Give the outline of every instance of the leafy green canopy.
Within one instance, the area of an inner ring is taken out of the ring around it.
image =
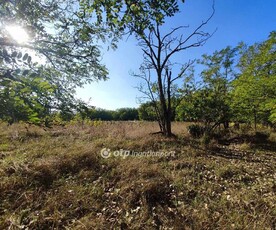
[[[276,32],[272,32],[267,40],[261,43],[247,47],[244,45],[241,46],[241,56],[239,66],[241,73],[233,83],[232,103],[232,107],[235,112],[237,119],[261,122],[269,122],[276,123]]]
[[[78,1],[74,0],[68,0],[64,1],[56,0],[41,1],[25,0],[17,0],[13,1],[6,1],[0,8],[1,18],[0,22],[1,24],[0,45],[2,50],[6,49],[6,51],[17,48],[23,48],[37,52],[47,60],[47,67],[52,67],[63,75],[69,81],[75,84],[80,85],[88,81],[105,78],[107,74],[106,68],[100,64],[100,51],[98,45],[98,40],[104,38],[105,31],[87,19],[78,14]],[[12,40],[7,34],[4,28],[14,22],[26,29],[30,37],[30,41],[25,44],[19,44]],[[9,62],[9,52],[5,52],[1,54],[5,61]]]
[[[271,124],[276,124],[276,32],[272,32],[267,40],[261,43],[255,44],[249,47],[242,43],[234,49],[227,47],[219,51],[215,51],[212,55],[203,55],[199,63],[205,67],[201,73],[202,82],[199,87],[193,84],[190,87],[184,86],[184,90],[188,91],[177,109],[177,120],[203,121],[207,124],[214,124],[222,122],[237,121]]]
[[[88,15],[96,17],[96,21],[100,24],[104,24],[114,32],[119,33],[123,32],[130,33],[134,32],[140,35],[144,33],[145,29],[150,29],[155,23],[163,24],[166,17],[170,17],[179,11],[179,5],[177,0],[107,0],[109,1],[96,0],[92,1],[88,0],[80,0],[82,14],[86,16]],[[180,1],[184,3],[184,0]]]
[[[39,122],[40,119],[50,114],[51,109],[61,109],[73,104],[73,100],[74,88],[95,80],[106,79],[108,73],[106,67],[100,63],[101,59],[101,55],[99,47],[99,40],[103,40],[106,36],[107,32],[87,19],[78,14],[79,8],[78,1],[72,0],[61,1],[59,0],[46,0],[42,1],[26,0],[17,0],[11,1],[7,0],[0,4],[0,112],[0,117],[13,122],[17,120],[29,120],[33,122]],[[19,43],[7,34],[7,27],[17,25],[27,30],[30,40],[24,43]]]
[[[203,54],[201,59],[197,63],[203,65],[203,69],[201,73],[201,81],[199,85],[193,84],[189,84],[186,90],[188,92],[177,109],[178,114],[177,115],[179,120],[202,121],[209,127],[212,122],[215,126],[219,124],[229,122],[231,118],[231,113],[229,104],[230,102],[230,97],[229,93],[231,89],[230,84],[231,79],[233,79],[235,75],[235,66],[237,50],[236,48],[232,48],[228,46],[224,49],[215,52],[211,55]]]

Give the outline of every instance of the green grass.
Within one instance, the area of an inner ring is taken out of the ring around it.
[[[149,133],[159,130],[155,123],[145,122],[103,122],[96,125],[57,127],[47,130],[22,124],[8,126],[4,123],[0,124],[0,229],[275,229],[276,221],[276,150],[275,133],[267,129],[256,134],[250,130],[232,131],[223,135],[215,135],[207,145],[203,145],[204,141],[192,139],[186,131],[187,123],[173,123],[173,129],[178,137],[170,139]],[[118,157],[102,158],[100,152],[104,147],[113,151],[122,149],[137,151],[175,151],[175,156],[157,157],[140,157],[130,156],[126,158]]]

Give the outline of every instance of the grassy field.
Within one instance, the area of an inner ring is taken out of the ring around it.
[[[148,122],[95,122],[82,126],[77,124],[63,127],[57,126],[47,130],[37,127],[20,124],[9,126],[3,123],[0,126],[0,229],[275,229],[276,225],[276,133],[266,128],[257,133],[245,127],[215,136],[209,140],[203,139],[192,139],[187,132],[186,123],[173,123],[173,130],[177,137],[169,139],[158,135],[149,134],[158,130],[157,124]],[[149,151],[169,154],[165,156],[136,156],[132,154]],[[110,157],[102,158],[101,153],[103,148],[109,149]],[[126,155],[117,156],[121,148],[132,155],[125,157]]]

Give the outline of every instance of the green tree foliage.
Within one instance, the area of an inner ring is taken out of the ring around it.
[[[157,118],[154,105],[153,102],[145,102],[147,103],[142,103],[138,109],[139,119],[139,120],[152,121],[156,121],[157,119]]]
[[[79,13],[79,3],[75,0],[68,0],[64,1],[56,0],[43,1],[25,0],[3,1],[0,6],[0,82],[1,118],[11,121],[22,120],[28,120],[34,122],[38,122],[40,118],[48,116],[51,110],[67,108],[69,104],[69,100],[73,101],[74,88],[94,80],[105,79],[108,73],[106,67],[100,63],[100,51],[98,47],[98,40],[103,40],[106,35],[106,30],[104,30],[83,15]],[[30,38],[28,42],[22,43],[16,42],[7,32],[7,26],[16,25],[20,26],[26,30]]]
[[[198,63],[202,65],[204,69],[201,73],[201,83],[196,88],[196,84],[189,84],[185,86],[186,95],[177,110],[178,112],[178,119],[182,120],[197,121],[202,121],[210,129],[214,128],[218,125],[222,123],[227,127],[231,117],[231,113],[229,104],[230,100],[230,85],[231,79],[233,79],[235,74],[234,72],[236,52],[236,48],[227,47],[219,51],[215,51],[212,55],[208,55],[204,54]]]
[[[199,121],[204,122],[207,127],[212,128],[221,123],[225,123],[226,128],[229,121],[235,121],[255,123],[255,129],[257,123],[272,124],[276,124],[276,75],[275,77],[276,64],[275,39],[276,33],[272,32],[267,40],[261,43],[255,44],[249,47],[242,43],[238,47],[234,48],[227,47],[210,55],[203,55],[201,61],[197,62],[203,65],[204,69],[201,73],[201,81],[199,85],[195,84],[185,85],[183,91],[187,91],[181,103],[177,109],[177,120]]]
[[[92,120],[113,121],[111,120],[120,121],[137,120],[139,119],[138,114],[138,110],[135,108],[122,108],[115,110],[109,110],[98,108],[89,108],[86,110],[84,110],[85,118],[88,118]]]
[[[99,24],[105,25],[115,33],[130,33],[135,32],[135,35],[143,34],[145,30],[151,28],[156,23],[163,24],[166,17],[170,17],[179,11],[179,4],[177,0],[135,0],[136,1],[131,0],[103,1],[99,0],[89,1],[85,0],[81,0],[81,11],[83,15],[92,17],[96,17],[98,25]],[[184,3],[184,0],[180,1]]]
[[[138,120],[139,118],[138,114],[138,110],[135,108],[121,108],[119,109],[114,112],[113,119],[116,120],[128,121],[129,120]]]
[[[269,122],[275,124],[276,122],[276,82],[276,32],[272,32],[267,40],[261,43],[246,47],[243,43],[240,48],[241,56],[240,61],[238,66],[241,72],[237,79],[233,81],[233,90],[231,98],[232,103],[231,103],[235,116],[235,120],[254,122],[256,127],[257,122],[267,123]]]
[[[233,49],[229,46],[224,49],[214,52],[213,55],[203,55],[200,63],[204,65],[205,69],[202,71],[201,76],[203,80],[204,86],[200,93],[205,103],[202,104],[204,110],[205,121],[207,124],[211,122],[216,123],[212,126],[214,127],[222,122],[226,129],[229,125],[229,122],[231,118],[231,113],[229,103],[230,99],[229,95],[230,87],[230,82],[234,78],[235,72],[234,74],[236,52],[236,48]]]
[[[50,109],[55,105],[52,102],[53,97],[56,90],[56,86],[52,85],[44,79],[33,75],[22,75],[15,81],[5,78],[1,79],[0,82],[1,86],[0,91],[0,118],[6,120],[10,123],[21,120],[29,121],[35,123],[40,123],[43,119],[46,123],[47,116],[51,115],[50,114]]]
[[[63,78],[65,78],[72,83],[79,85],[90,81],[94,79],[101,79],[106,77],[107,71],[105,67],[99,63],[100,55],[100,51],[97,45],[99,39],[103,39],[106,34],[104,30],[89,21],[89,19],[78,13],[78,1],[74,0],[58,1],[60,0],[38,1],[16,0],[14,1],[6,1],[0,6],[1,18],[1,25],[0,43],[4,56],[4,60],[9,60],[10,50],[17,48],[23,48],[37,52],[40,56],[47,60],[47,66],[51,66],[56,71],[63,74]],[[11,24],[21,25],[28,33],[30,37],[30,41],[23,44],[17,43],[8,36],[4,28]]]
[[[113,120],[113,111],[109,110],[102,109],[98,108],[94,108],[88,111],[89,115],[88,115],[91,120],[99,120],[108,121]]]

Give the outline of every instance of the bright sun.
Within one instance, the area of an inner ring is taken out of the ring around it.
[[[21,44],[24,43],[25,43],[29,40],[29,36],[25,30],[21,27],[16,25],[9,25],[11,26],[6,26],[6,28],[5,28],[9,34],[12,38],[12,39]]]

